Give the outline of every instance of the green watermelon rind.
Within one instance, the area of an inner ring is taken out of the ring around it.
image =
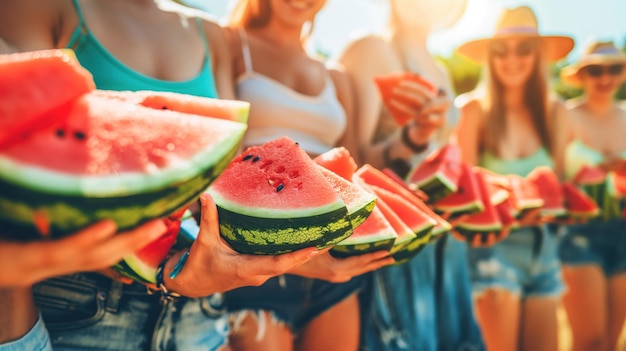
[[[297,217],[287,217],[275,210],[272,217],[259,217],[247,215],[241,211],[235,212],[223,207],[219,201],[215,198],[217,206],[220,225],[220,232],[222,236],[237,252],[251,254],[268,255],[285,253],[308,247],[315,246],[321,249],[335,244],[349,237],[352,233],[352,224],[346,207],[324,206],[328,211],[320,213]]]
[[[0,154],[0,178],[14,185],[46,193],[68,196],[74,195],[83,197],[98,198],[118,197],[144,193],[161,189],[170,184],[186,182],[223,160],[226,155],[232,154],[232,150],[238,147],[247,128],[245,124],[227,121],[219,121],[223,123],[224,132],[222,140],[215,140],[213,144],[198,151],[190,158],[153,173],[146,172],[122,173],[106,176],[78,176],[44,169],[33,165],[22,164],[18,161]]]
[[[433,209],[440,213],[447,213],[459,215],[472,214],[478,213],[484,211],[484,206],[481,200],[474,200],[466,203],[452,206],[442,206],[435,203],[433,205]]]
[[[0,180],[0,225],[4,227],[10,225],[13,229],[2,234],[17,240],[30,240],[38,238],[40,234],[33,223],[33,218],[37,215],[44,215],[49,220],[51,237],[59,237],[82,229],[90,224],[103,219],[111,219],[115,221],[120,231],[133,228],[154,218],[159,218],[167,216],[192,201],[204,191],[227,165],[239,149],[236,144],[223,158],[194,178],[183,182],[171,184],[163,188],[140,194],[120,197],[100,198],[52,194],[28,189]]]
[[[431,242],[431,237],[427,235],[426,236],[418,237],[414,239],[404,246],[401,251],[397,252],[392,256],[395,261],[392,265],[399,265],[407,262],[416,255],[423,250],[423,248]]]
[[[455,230],[459,233],[465,235],[469,235],[485,233],[498,232],[502,230],[502,225],[494,225],[490,224],[482,226],[478,225],[470,225],[460,224],[455,227]]]
[[[360,255],[381,250],[389,251],[393,246],[396,238],[395,233],[385,236],[381,235],[377,236],[380,240],[370,242],[372,236],[368,237],[368,241],[366,242],[349,244],[345,244],[345,240],[331,248],[330,253],[333,257],[341,258],[345,258],[353,256]]]
[[[446,177],[442,172],[436,172],[433,176],[414,182],[420,190],[424,191],[429,197],[429,201],[436,201],[445,197],[457,191],[457,185]]]
[[[113,266],[112,265],[112,269],[125,276],[139,282],[156,284],[156,275],[157,267],[152,267],[147,265],[136,256],[132,255],[130,256],[126,257],[121,261]]]

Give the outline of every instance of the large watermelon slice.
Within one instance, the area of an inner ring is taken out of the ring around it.
[[[460,148],[455,143],[449,143],[428,155],[423,162],[415,166],[409,173],[406,178],[409,185],[414,184],[428,195],[430,202],[434,202],[451,194],[457,191],[459,180],[462,172],[461,167],[461,157]]]
[[[598,206],[593,199],[592,199],[583,191],[571,182],[567,181],[562,183],[562,190],[564,197],[564,202],[567,212],[567,216],[577,219],[581,218],[586,219],[597,217],[600,211]]]
[[[282,137],[262,145],[250,147],[232,161],[228,167],[209,189],[218,208],[221,233],[225,240],[237,251],[250,254],[278,254],[312,246],[322,248],[334,245],[352,234],[352,226],[346,206],[322,173],[320,168],[295,141],[287,137]]]
[[[145,91],[117,91],[97,90],[92,93],[100,96],[123,101],[151,108],[162,110],[171,110],[179,112],[223,119],[244,123],[248,121],[250,103],[244,101],[207,98],[184,94],[169,92]]]
[[[314,161],[325,168],[341,176],[346,180],[351,181],[354,173],[358,167],[355,161],[348,150],[344,147],[336,147],[314,158]]]
[[[539,194],[536,185],[520,175],[511,174],[506,176],[509,182],[509,190],[510,188],[509,199],[512,206],[518,213],[517,217],[523,216],[526,212],[543,206],[544,202]]]
[[[101,219],[108,218],[115,220],[121,230],[131,228],[148,220],[169,215],[198,196],[226,166],[237,150],[246,128],[246,124],[147,108],[86,94],[68,106],[50,112],[45,117],[59,122],[31,133],[26,137],[0,150],[0,222],[8,233],[19,233],[15,239],[31,239],[43,234],[60,237]]]
[[[58,108],[70,102],[83,94],[95,89],[92,75],[79,64],[71,50],[46,50],[6,55],[0,55],[0,147],[20,138],[26,133],[38,128],[47,126],[57,121],[52,118],[64,119],[64,114],[46,115],[48,111]]]
[[[471,214],[480,212],[484,209],[475,177],[469,164],[463,163],[461,166],[461,174],[456,192],[441,199],[433,203],[433,207],[437,212],[458,216],[466,214]]]
[[[540,197],[543,199],[544,203],[540,211],[541,215],[551,217],[559,217],[566,214],[566,210],[564,206],[564,201],[561,184],[556,174],[552,168],[545,166],[540,166],[532,170],[526,177],[531,182],[537,187]]]

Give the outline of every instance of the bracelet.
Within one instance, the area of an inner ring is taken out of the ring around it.
[[[390,169],[401,177],[406,176],[411,168],[410,164],[406,160],[399,158],[391,159],[390,154],[391,147],[392,143],[388,143],[382,150],[382,157],[384,164],[388,166]]]
[[[159,265],[156,272],[156,287],[161,293],[161,303],[165,305],[175,300],[181,296],[180,294],[169,290],[165,285],[163,278],[163,273],[165,265],[169,258],[170,257],[166,257]],[[176,277],[182,268],[187,258],[189,251],[187,250],[180,258],[178,262],[177,262],[169,276],[172,280]]]
[[[425,151],[428,147],[429,143],[427,142],[423,144],[416,144],[410,139],[409,134],[409,124],[405,124],[402,128],[401,136],[401,140],[404,145],[410,149],[415,153],[421,153]]]

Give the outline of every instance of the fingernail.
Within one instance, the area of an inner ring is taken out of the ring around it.
[[[315,249],[309,253],[308,257],[311,258],[317,255],[321,252],[319,249]]]
[[[204,207],[207,206],[207,201],[204,195],[200,195],[200,199],[199,197],[202,206]]]

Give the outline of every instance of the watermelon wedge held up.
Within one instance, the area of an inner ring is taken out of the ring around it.
[[[461,175],[459,179],[458,187],[456,192],[441,199],[433,203],[433,208],[440,213],[447,213],[456,216],[460,216],[466,214],[471,214],[481,212],[484,208],[478,187],[478,185],[471,167],[469,164],[463,163],[461,166]]]
[[[566,214],[566,210],[564,206],[564,201],[561,184],[556,174],[552,168],[545,166],[537,167],[525,177],[537,187],[540,197],[543,199],[544,203],[540,213],[545,216],[554,217],[558,217]]]
[[[351,220],[346,206],[316,164],[296,142],[286,136],[261,145],[250,147],[232,161],[227,168],[208,190],[217,205],[222,237],[238,252],[252,254],[280,254],[311,246],[322,248],[334,245],[352,234]]]
[[[571,182],[567,181],[562,184],[562,190],[564,197],[564,202],[567,213],[568,216],[574,218],[582,218],[587,219],[597,217],[600,211],[598,206],[593,199],[592,199],[583,191]]]
[[[457,191],[459,181],[461,174],[461,154],[459,146],[453,143],[448,143],[439,149],[434,151],[425,158],[423,162],[417,165],[410,171],[406,178],[409,185],[414,184],[428,195],[430,202],[434,202],[451,194]]]
[[[0,56],[0,148],[22,137],[24,134],[58,121],[51,118],[51,116],[63,121],[64,115],[60,114],[49,116],[47,112],[65,105],[82,95],[95,89],[95,85],[91,74],[79,64],[73,52],[67,49],[26,52]]]
[[[151,219],[168,216],[200,195],[225,167],[237,150],[246,128],[246,124],[167,111],[156,110],[86,94],[72,103],[70,107],[52,111],[47,118],[63,121],[29,134],[26,138],[0,151],[0,226],[20,234],[15,239],[34,239],[46,233],[54,237],[74,232],[98,220],[109,218],[116,222],[120,231],[132,228]],[[62,118],[56,118],[55,113],[65,113]]]
[[[410,72],[401,72],[385,75],[387,76],[378,76],[373,79],[381,95],[381,99],[398,125],[402,126],[409,122],[410,116],[403,111],[396,108],[389,102],[393,99],[405,100],[404,96],[398,96],[394,93],[394,89],[404,80],[406,80],[417,83],[425,87],[429,91],[435,94],[439,93],[438,88],[418,74]]]
[[[315,156],[314,161],[325,168],[341,176],[346,180],[351,181],[354,173],[358,167],[355,161],[348,150],[344,147],[336,147],[316,157]]]

